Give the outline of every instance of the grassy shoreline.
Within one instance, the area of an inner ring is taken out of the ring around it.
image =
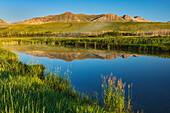
[[[36,44],[43,45],[49,45],[63,47],[73,48],[80,49],[78,48],[85,49],[101,50],[110,51],[119,52],[131,54],[136,54],[154,56],[159,57],[170,58],[170,37],[98,37],[92,38],[86,37],[76,38],[68,37],[70,38],[63,37],[57,38],[39,37],[35,37],[29,38],[24,37],[20,38],[0,38],[0,45],[23,45],[27,44],[38,45]]]
[[[63,37],[57,38],[46,38],[48,37],[41,38],[37,37],[29,38],[11,38],[13,39],[7,38],[1,38],[0,40],[2,45],[9,44],[48,44],[61,46],[65,46],[67,45],[77,47],[82,47],[86,48],[86,47],[90,46],[94,48],[98,48],[111,49],[115,48],[126,49],[128,48],[128,50],[150,51],[157,51],[166,52],[170,52],[170,37],[118,37],[109,36],[105,37],[99,37],[91,38],[87,37],[73,38],[67,38]]]
[[[105,93],[104,104],[106,106],[102,107],[94,95],[91,99],[89,96],[82,95],[75,91],[74,87],[71,86],[69,79],[61,76],[49,73],[44,78],[43,74],[44,67],[41,65],[28,65],[24,64],[18,60],[17,55],[7,50],[0,48],[0,73],[0,110],[2,113],[13,112],[40,112],[38,113],[47,112],[71,112],[75,113],[75,112],[79,113],[86,112],[99,112],[103,113],[104,112],[131,112],[131,107],[129,103],[125,105],[125,92],[124,87],[118,84],[113,84],[107,88],[110,88],[113,90],[112,91],[105,89]],[[119,97],[118,103],[116,104],[113,100]],[[113,95],[107,95],[111,93],[116,93],[117,95],[115,98]],[[108,78],[108,83],[111,84],[110,82],[111,78]],[[113,89],[110,87],[115,87],[120,90]],[[106,84],[106,78],[104,82]]]

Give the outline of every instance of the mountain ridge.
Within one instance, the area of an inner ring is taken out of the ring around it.
[[[22,24],[41,24],[53,22],[87,22],[104,21],[123,21],[121,22],[125,21],[142,22],[149,22],[149,21],[139,16],[133,17],[135,18],[131,17],[132,19],[130,20],[126,19],[121,16],[120,16],[113,14],[110,13],[108,14],[90,15],[82,14],[84,13],[78,14],[74,14],[70,12],[67,11],[67,12],[57,15],[50,15],[43,17],[38,17],[32,18],[28,20],[23,21]]]
[[[9,25],[10,23],[5,21],[1,19],[0,20],[0,25]]]
[[[71,12],[67,11],[67,12],[57,15],[50,15],[43,17],[37,17],[29,19],[24,21],[20,21],[12,23],[5,22],[4,20],[0,19],[0,25],[7,25],[24,24],[41,24],[53,22],[93,22],[100,21],[98,22],[107,21],[113,22],[117,21],[122,22],[126,21],[137,22],[151,22],[139,16],[132,17],[129,15],[118,16],[118,15],[110,13],[106,14],[102,14],[94,15],[96,14],[88,15],[83,13],[79,14],[75,14]]]

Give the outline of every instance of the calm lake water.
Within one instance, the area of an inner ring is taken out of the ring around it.
[[[108,53],[100,51],[96,51],[80,52],[73,50],[67,50],[67,52],[64,51],[64,53],[61,51],[57,53],[53,53],[43,52],[35,49],[33,52],[29,51],[26,52],[13,50],[18,54],[20,60],[25,63],[30,62],[33,58],[33,63],[37,63],[37,60],[46,67],[51,68],[46,71],[55,71],[57,67],[61,67],[61,73],[64,73],[68,69],[72,71],[70,77],[71,83],[77,91],[83,92],[87,94],[93,94],[93,92],[98,92],[101,99],[102,91],[101,85],[102,83],[101,75],[108,75],[112,72],[116,78],[122,78],[122,80],[128,84],[133,83],[133,99],[132,103],[135,111],[144,109],[144,113],[170,113],[170,58],[165,58],[148,56],[131,54],[115,53],[114,52]],[[60,49],[56,49],[57,51]]]

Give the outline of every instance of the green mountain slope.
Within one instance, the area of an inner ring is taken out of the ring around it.
[[[68,32],[66,33],[73,32],[88,32],[105,31],[140,31],[157,30],[166,29],[170,29],[170,23],[151,22],[150,22],[52,22],[54,23],[37,24],[39,25],[22,24],[12,25],[8,26],[0,27],[0,33],[21,33],[44,33],[48,32],[57,33],[63,33]]]

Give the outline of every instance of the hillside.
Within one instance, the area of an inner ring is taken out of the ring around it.
[[[16,34],[21,33],[19,34],[36,33],[44,33],[46,34],[48,32],[57,33],[61,33],[80,32],[91,32],[114,31],[145,31],[156,30],[160,31],[162,29],[170,29],[170,23],[151,22],[52,22],[54,23],[36,24],[38,25],[30,24],[22,24],[12,25],[8,26],[0,27],[0,33],[5,35],[6,34],[10,32],[10,34]]]
[[[10,23],[3,21],[5,20],[0,19],[0,26],[7,25]]]
[[[109,13],[109,14],[94,15],[78,14],[74,14],[70,12],[65,12],[65,13],[58,15],[51,15],[44,17],[38,17],[27,20],[25,20],[25,21],[21,23],[24,24],[40,24],[54,22],[85,22],[100,21],[100,22],[103,21],[127,21],[142,22],[150,22],[148,21],[143,18],[138,16],[133,18],[133,19],[130,20],[125,18],[120,17],[117,15]]]

